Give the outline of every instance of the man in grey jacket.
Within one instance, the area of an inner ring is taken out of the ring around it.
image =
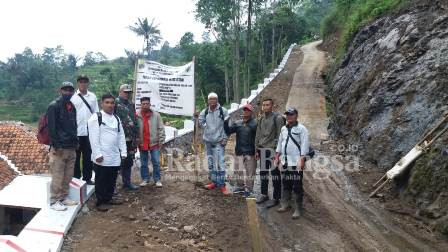
[[[205,188],[210,190],[212,189],[219,188],[224,195],[228,195],[229,193],[226,188],[225,183],[225,162],[224,158],[225,154],[225,147],[227,143],[227,136],[224,130],[224,120],[228,115],[228,111],[218,103],[218,96],[215,92],[208,95],[208,107],[201,111],[199,115],[199,126],[204,129],[203,140],[205,144],[208,161],[208,165],[212,182],[206,185]]]

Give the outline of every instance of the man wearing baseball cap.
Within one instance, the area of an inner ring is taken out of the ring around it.
[[[132,89],[131,85],[127,84],[121,84],[119,92],[119,96],[116,100],[115,105],[115,114],[119,117],[122,124],[124,130],[126,143],[127,147],[127,157],[123,161],[121,165],[121,175],[123,184],[123,188],[132,190],[136,190],[140,187],[131,183],[131,169],[133,165],[133,161],[135,157],[135,153],[138,145],[138,134],[139,136],[138,125],[136,115],[135,105],[131,102],[132,96]]]
[[[276,150],[275,162],[280,163],[282,178],[282,190],[281,207],[277,211],[282,213],[287,211],[290,207],[289,203],[294,193],[295,209],[292,218],[295,219],[299,218],[303,213],[303,172],[305,168],[305,163],[309,150],[309,133],[305,126],[301,124],[297,121],[298,117],[298,111],[294,108],[288,108],[285,112],[287,124],[281,128],[281,132],[279,138]]]
[[[252,105],[248,104],[243,106],[243,110],[242,119],[237,121],[229,126],[229,117],[224,122],[224,128],[227,135],[229,136],[234,133],[236,133],[236,144],[235,149],[236,159],[234,163],[235,165],[236,185],[233,191],[234,193],[243,192],[243,197],[249,197],[253,195],[253,186],[256,167],[255,150],[255,140],[257,125],[256,119],[255,121],[252,115],[253,109]]]
[[[72,206],[79,203],[68,198],[69,184],[72,179],[74,170],[73,169],[76,157],[76,149],[78,145],[76,113],[76,109],[70,100],[74,92],[74,85],[70,82],[63,82],[60,88],[60,96],[49,104],[47,111],[48,128],[50,137],[50,148],[49,160],[51,179],[50,193],[51,195],[50,199],[51,209],[58,211],[63,211],[67,209],[67,206]]]

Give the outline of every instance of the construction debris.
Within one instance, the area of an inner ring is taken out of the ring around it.
[[[393,168],[388,171],[382,178],[373,185],[374,188],[376,188],[369,196],[370,198],[374,196],[387,184],[395,178],[401,175],[405,171],[407,167],[420,157],[424,152],[424,151],[429,149],[436,139],[443,135],[448,129],[448,114],[430,131],[426,134],[420,142],[413,148],[402,158],[397,162]]]

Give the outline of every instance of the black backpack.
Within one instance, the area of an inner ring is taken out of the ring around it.
[[[219,116],[224,122],[225,117],[224,119],[224,113],[222,108],[220,105],[219,110],[220,114]],[[203,118],[206,118],[209,112],[209,108],[208,106],[205,110],[205,117]]]
[[[102,121],[102,113],[100,112],[96,112],[98,119],[98,123],[100,127],[103,123],[104,124]],[[117,121],[118,125],[117,130],[118,128],[118,132],[120,132],[120,122],[117,115],[113,114]]]

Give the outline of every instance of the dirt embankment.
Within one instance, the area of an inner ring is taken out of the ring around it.
[[[419,141],[426,132],[448,113],[448,1],[411,1],[410,7],[404,9],[397,14],[385,16],[362,28],[356,35],[328,87],[327,97],[331,103],[330,133],[334,138],[343,140],[347,143],[358,146],[360,156],[369,162],[369,169],[379,169],[383,171],[389,169]],[[407,174],[383,195],[385,203],[392,211],[399,212],[429,226],[425,232],[441,232],[448,236],[448,134],[444,134],[435,144],[427,154],[417,161]]]

